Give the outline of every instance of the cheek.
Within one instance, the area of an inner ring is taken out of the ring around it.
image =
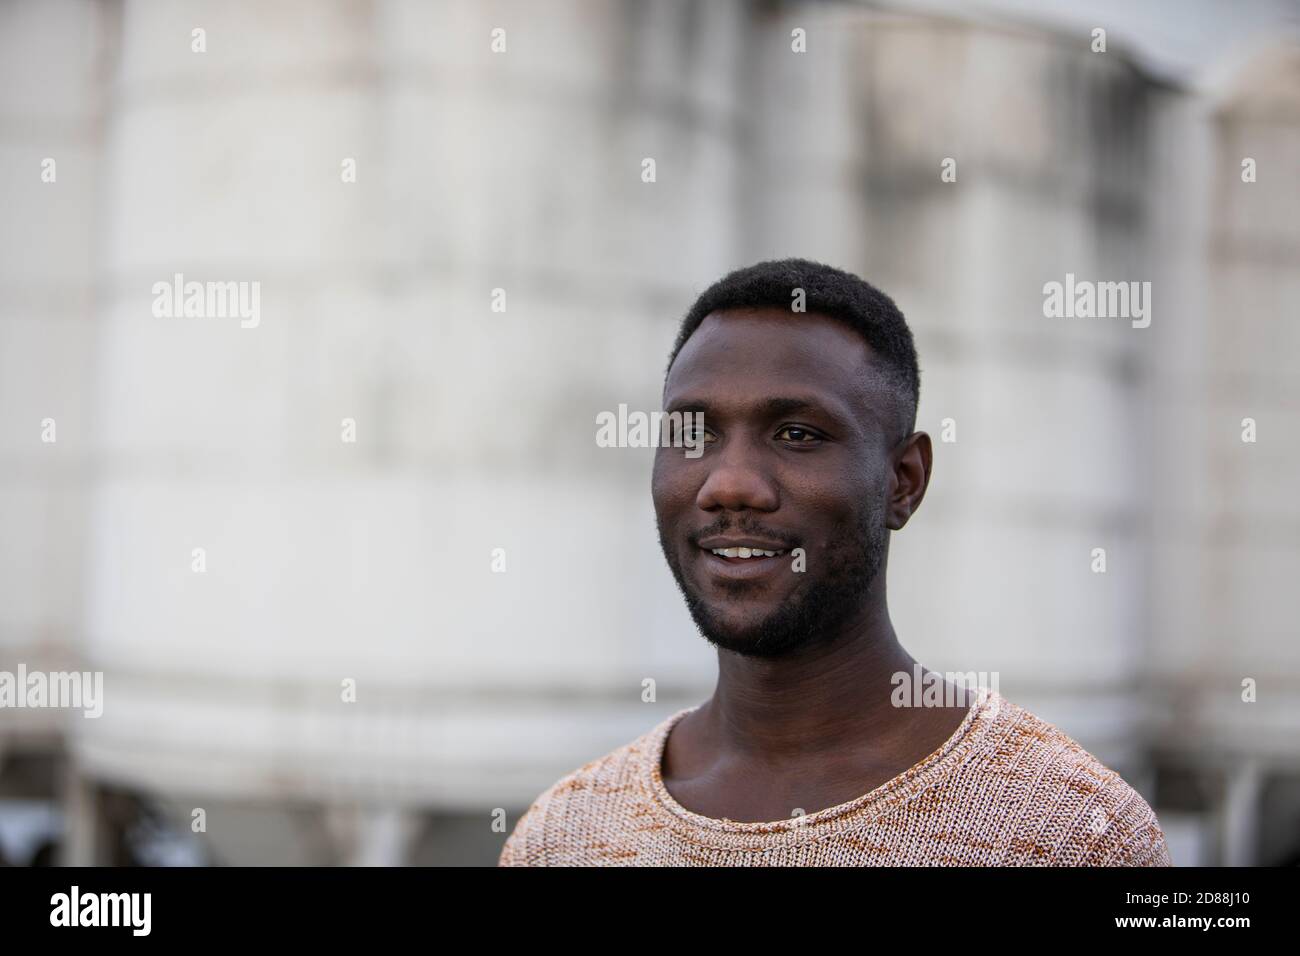
[[[651,493],[655,510],[661,521],[666,518],[680,515],[694,500],[695,495],[691,488],[690,469],[677,462],[669,461],[662,453],[656,454],[651,483]]]
[[[833,475],[803,475],[789,480],[783,490],[783,510],[788,509],[796,524],[801,525],[810,546],[820,550],[828,548],[843,540],[847,529],[854,529],[860,526],[863,515],[869,514],[874,506],[872,501],[881,495],[881,490],[872,486],[861,474],[840,472]]]

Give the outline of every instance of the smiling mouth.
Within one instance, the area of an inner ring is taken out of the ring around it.
[[[699,548],[697,552],[701,558],[706,577],[720,587],[733,588],[748,582],[758,585],[762,582],[771,582],[779,577],[786,565],[786,551],[743,546],[727,547]]]
[[[747,547],[727,547],[725,548],[714,548],[708,549],[711,553],[720,557],[751,560],[757,558],[770,558],[785,555],[785,550],[769,550]]]
[[[789,553],[789,547],[779,547],[780,542],[773,539],[732,539],[716,536],[698,541],[696,545],[710,576],[720,582],[738,582],[766,580],[779,573],[786,563],[783,559]]]

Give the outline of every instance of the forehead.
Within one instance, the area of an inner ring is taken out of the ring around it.
[[[665,399],[740,387],[752,391],[757,399],[780,391],[819,392],[856,407],[869,401],[879,377],[869,344],[854,330],[834,318],[814,313],[794,313],[778,308],[732,309],[710,313],[680,350],[665,383]]]

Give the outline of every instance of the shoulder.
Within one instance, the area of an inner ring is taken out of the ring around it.
[[[989,782],[989,793],[1012,824],[1008,836],[1008,850],[1026,864],[1080,866],[1172,866],[1158,818],[1143,797],[1122,778],[1057,727],[995,693],[991,695],[984,716],[991,723],[965,768]]]
[[[617,862],[612,858],[618,854],[617,837],[628,832],[638,818],[645,818],[647,797],[641,778],[643,762],[676,714],[639,737],[566,774],[539,795],[520,818],[503,847],[498,866],[540,866],[579,862]]]

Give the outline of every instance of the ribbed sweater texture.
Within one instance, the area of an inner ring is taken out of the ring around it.
[[[561,778],[534,801],[506,840],[498,863],[505,866],[1172,866],[1164,835],[1153,811],[1136,791],[1060,730],[987,688],[981,688],[961,725],[941,747],[908,770],[852,801],[801,816],[769,822],[739,822],[702,816],[679,805],[665,788],[660,771],[664,746],[672,727],[694,708],[678,711],[642,736]]]

